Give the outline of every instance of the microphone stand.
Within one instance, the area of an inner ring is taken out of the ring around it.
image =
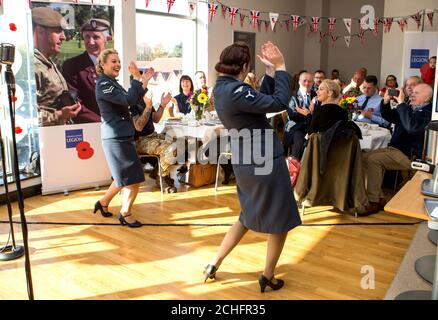
[[[24,200],[22,192],[18,161],[18,156],[15,133],[15,101],[12,99],[15,95],[15,79],[10,64],[8,64],[6,68],[5,75],[7,86],[9,105],[11,129],[12,133],[13,161],[13,170],[15,178],[16,188],[19,208],[21,221],[24,251],[25,261],[25,269],[27,284],[29,299],[34,300],[33,288],[29,255],[28,240],[28,232],[26,219],[24,211]]]

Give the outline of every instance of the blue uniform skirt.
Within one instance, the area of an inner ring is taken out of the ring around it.
[[[133,138],[116,138],[112,139],[106,139],[102,140],[102,145],[107,162],[116,186],[121,187],[132,185],[145,181],[143,169],[137,154]]]
[[[290,178],[286,163],[285,158],[282,156],[275,159],[268,160],[272,166],[272,170],[270,174],[255,175],[255,168],[263,166],[251,165],[233,165],[235,175],[237,184],[237,190],[241,208],[241,212],[239,220],[246,228],[258,232],[274,234],[287,232],[302,223],[292,189]]]

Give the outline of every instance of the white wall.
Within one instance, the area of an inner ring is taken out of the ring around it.
[[[270,28],[267,33],[263,24],[260,33],[249,25],[248,19],[245,19],[245,24],[241,29],[239,17],[237,16],[234,26],[230,26],[228,13],[225,20],[222,17],[220,5],[212,23],[209,23],[208,30],[209,35],[208,40],[208,79],[210,86],[214,83],[216,76],[215,65],[219,60],[220,54],[224,48],[233,43],[233,30],[248,32],[256,32],[256,52],[263,43],[269,40],[279,45],[285,56],[288,70],[293,74],[303,67],[303,51],[302,47],[304,39],[304,32],[303,28],[299,28],[296,33],[292,32],[292,26],[289,33],[284,25],[282,29],[277,26],[277,30],[274,34]],[[240,0],[230,0],[225,3],[228,6],[252,9],[263,11],[304,15],[304,2],[297,0],[291,0],[287,1],[279,0],[273,0],[269,1],[261,0],[246,1]],[[261,64],[256,60],[256,73],[258,77],[264,73],[264,69]],[[269,20],[269,16],[261,14],[260,19]],[[247,16],[249,11],[244,11]],[[279,18],[284,19],[284,16]]]
[[[395,74],[399,81],[399,85],[401,85],[405,79],[402,79],[403,51],[403,35],[397,23],[394,23],[390,33],[383,36],[383,41],[381,67],[381,79],[385,79],[387,74]],[[385,0],[384,16],[405,16],[413,14],[422,9],[438,9],[438,0],[417,0],[413,1],[409,0]],[[438,19],[437,15],[435,12],[434,23],[434,28],[431,28],[428,20],[426,17],[424,31],[437,31]],[[412,31],[417,31],[416,23],[412,19],[408,19],[408,26],[407,30]]]

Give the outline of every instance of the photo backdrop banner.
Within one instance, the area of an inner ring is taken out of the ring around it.
[[[420,76],[420,69],[423,64],[428,63],[429,57],[436,55],[436,51],[438,43],[438,32],[412,32],[408,31],[404,33],[403,63],[403,81],[412,76]]]
[[[33,27],[34,39],[34,61],[40,145],[42,190],[42,194],[65,192],[111,184],[111,175],[105,159],[101,143],[100,128],[100,114],[95,97],[95,84],[97,77],[95,69],[96,58],[103,49],[113,47],[114,8],[112,6],[38,2],[32,2],[32,17],[38,16],[38,20],[34,19]],[[60,14],[62,28],[49,27],[49,24],[59,20]],[[44,11],[34,10],[39,7],[47,7]]]

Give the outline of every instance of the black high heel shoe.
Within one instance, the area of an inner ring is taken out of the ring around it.
[[[216,277],[216,273],[218,269],[213,265],[209,264],[205,267],[203,274],[204,273],[205,278],[204,281],[205,282],[206,282],[208,278],[213,279],[217,278]]]
[[[120,212],[118,218],[122,226],[128,225],[131,228],[137,228],[142,226],[142,223],[138,221],[136,221],[132,223],[128,223],[125,219],[125,217],[131,216],[131,214],[122,215]]]
[[[259,283],[262,294],[263,292],[264,294],[266,286],[268,286],[274,290],[278,290],[282,288],[283,287],[285,282],[284,281],[280,279],[276,279],[276,283],[273,283],[272,280],[274,277],[271,280],[267,279],[262,273],[259,278]]]
[[[108,206],[102,206],[102,205],[99,200],[95,203],[94,212],[93,210],[94,215],[99,209],[103,217],[111,217],[113,214],[110,212],[106,211],[105,212],[103,208],[108,208]]]

